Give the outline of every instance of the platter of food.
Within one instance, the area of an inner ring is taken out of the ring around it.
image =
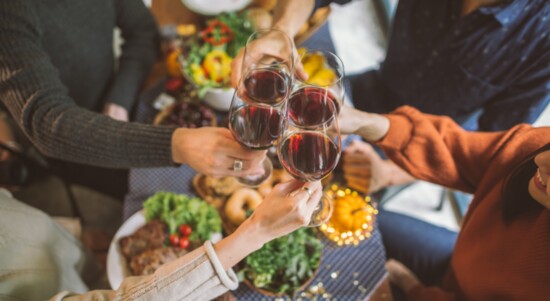
[[[267,296],[273,296],[282,297],[287,296],[293,298],[296,292],[303,290],[309,285],[317,273],[321,263],[321,257],[323,248],[323,244],[311,228],[302,228],[287,235],[274,240],[266,244],[259,250],[246,257],[240,265],[238,273],[240,278],[244,278],[244,283],[251,288]]]
[[[236,269],[244,283],[252,289],[267,296],[288,296],[292,297],[294,293],[307,287],[316,274],[320,264],[323,245],[312,228],[303,228],[292,233],[265,244],[263,248],[249,255],[240,263]],[[222,220],[222,224],[226,233],[231,233],[243,222],[271,191],[276,184],[293,179],[287,172],[281,169],[274,169],[272,176],[257,188],[245,187],[232,177],[226,177],[218,179],[203,175],[196,175],[193,181],[193,187],[199,196],[217,208]]]
[[[179,60],[183,76],[197,88],[199,97],[212,107],[221,111],[228,111],[234,91],[230,84],[231,64],[233,59],[245,45],[249,35],[255,30],[249,20],[249,12],[246,10],[241,12],[222,13],[206,21],[206,27],[186,39],[179,51]]]
[[[189,103],[181,101],[167,106],[160,111],[156,116],[153,123],[156,125],[176,125],[180,127],[195,128],[210,126],[215,127],[217,124],[216,114],[206,105],[199,103]]]
[[[135,275],[150,275],[163,264],[173,261],[200,246],[207,240],[217,242],[222,238],[221,229],[221,220],[216,210],[209,204],[199,198],[167,192],[159,192],[145,201],[143,210],[136,213],[124,222],[115,235],[109,248],[107,259],[107,274],[110,286],[114,289],[119,287],[124,278]]]

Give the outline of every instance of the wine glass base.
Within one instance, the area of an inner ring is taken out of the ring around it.
[[[321,199],[316,207],[312,213],[310,221],[307,227],[318,227],[328,222],[332,215],[333,211],[333,200],[331,196],[324,192]]]
[[[269,178],[270,178],[273,172],[273,165],[270,159],[266,158],[263,162],[263,165],[264,173],[260,175],[253,175],[242,177],[238,177],[236,178],[238,182],[249,187],[257,187],[261,185],[263,183]]]

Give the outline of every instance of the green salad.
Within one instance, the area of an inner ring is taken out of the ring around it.
[[[210,239],[212,233],[222,232],[222,224],[221,219],[216,209],[211,205],[199,198],[170,192],[159,192],[149,198],[144,202],[145,216],[147,221],[158,219],[166,223],[171,234],[177,233],[181,225],[189,225],[193,230],[189,237],[190,242],[203,242]]]
[[[227,13],[223,13],[207,21],[207,27],[200,31],[197,36],[196,42],[189,45],[189,49],[186,55],[186,60],[184,66],[184,73],[199,87],[199,95],[203,96],[209,88],[218,88],[229,87],[232,59],[237,55],[241,48],[245,46],[248,38],[253,32],[252,26],[248,19],[248,13],[245,11],[238,13],[233,12]]]
[[[320,263],[321,253],[323,247],[322,243],[315,235],[311,228],[302,228],[286,236],[281,237],[266,244],[259,250],[246,257],[243,264],[243,268],[239,271],[239,275],[252,283],[255,287],[275,293],[282,293],[291,296],[309,279],[313,276]]]

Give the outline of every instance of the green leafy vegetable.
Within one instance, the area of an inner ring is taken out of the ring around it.
[[[312,229],[308,228],[302,228],[286,236],[281,237],[266,244],[259,250],[246,257],[244,261],[244,267],[240,272],[242,276],[252,282],[254,286],[275,293],[284,293],[292,296],[298,288],[311,278],[318,267],[320,263],[322,244],[320,240],[315,236]]]
[[[190,197],[186,195],[169,192],[159,192],[149,198],[144,202],[145,216],[147,221],[158,219],[166,223],[168,226],[170,233],[176,233],[180,225],[185,224],[189,225],[193,230],[189,238],[190,242],[201,243],[209,239],[212,233],[221,232],[221,219],[216,209],[212,206],[201,199],[196,197]]]
[[[226,52],[229,57],[233,58],[237,55],[241,48],[245,46],[248,38],[253,32],[252,26],[248,19],[248,13],[245,11],[240,13],[235,12],[223,13],[210,20],[210,22],[214,20],[223,22],[232,32],[232,38],[225,43],[219,45],[215,45],[203,41],[200,37],[195,40],[196,42],[189,45],[189,49],[186,54],[186,60],[184,64],[184,70],[188,78],[192,79],[199,87],[199,97],[203,97],[207,90],[213,88],[222,88],[227,86],[229,82],[229,77],[222,81],[216,81],[209,77],[207,73],[204,75],[205,79],[198,82],[195,78],[198,71],[191,66],[200,66],[204,68],[204,60],[207,54],[215,50],[220,50]]]

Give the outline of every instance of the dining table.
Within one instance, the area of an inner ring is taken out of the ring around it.
[[[354,246],[339,246],[318,232],[324,245],[320,266],[309,286],[291,297],[294,300],[393,300],[389,286],[388,276],[384,266],[386,258],[381,235],[376,226],[369,238]],[[123,204],[123,219],[126,220],[141,209],[145,200],[159,191],[169,191],[194,196],[199,196],[193,189],[192,180],[197,173],[190,167],[186,165],[152,168],[132,168],[129,173],[129,189]],[[142,93],[133,117],[135,121],[145,123],[152,123],[159,111],[153,105],[155,98],[164,92],[165,78],[150,86]],[[322,49],[335,52],[335,48],[331,38],[328,21],[324,25],[320,26],[314,34],[301,45],[311,49]],[[283,300],[291,298],[270,297],[261,294],[243,283],[232,294],[239,300]],[[216,112],[219,119],[227,118],[227,112]]]

